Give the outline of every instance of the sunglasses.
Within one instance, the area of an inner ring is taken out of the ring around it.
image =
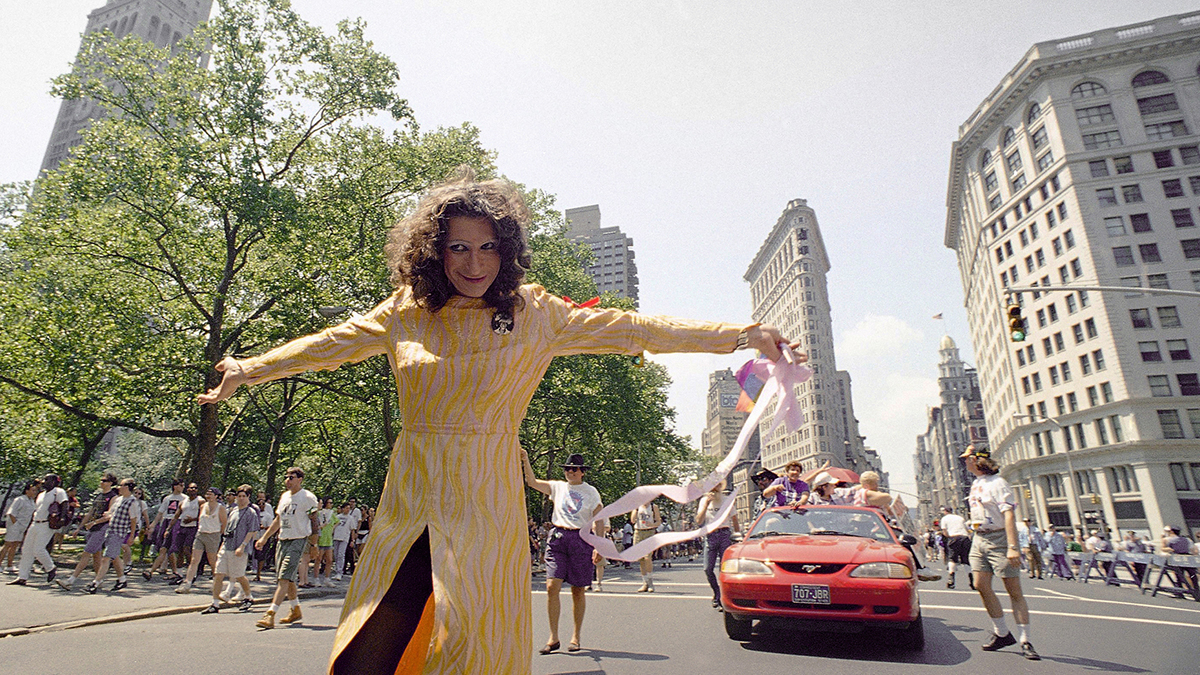
[[[564,470],[568,472],[583,472],[583,468],[581,467],[564,467]]]

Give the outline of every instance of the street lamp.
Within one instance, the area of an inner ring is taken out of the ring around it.
[[[631,463],[635,465],[636,474],[635,475],[636,484],[641,487],[642,483],[642,471],[640,461],[640,450],[638,459],[613,458],[612,462],[620,464],[626,464]]]

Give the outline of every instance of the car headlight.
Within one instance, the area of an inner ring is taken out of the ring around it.
[[[721,572],[729,574],[769,575],[773,573],[772,569],[767,563],[757,560],[741,558],[730,558],[722,562],[721,567]]]
[[[850,572],[848,576],[859,578],[881,578],[904,579],[912,578],[912,572],[910,568],[904,564],[891,562],[873,562],[860,565]]]

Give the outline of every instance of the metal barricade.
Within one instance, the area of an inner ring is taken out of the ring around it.
[[[1151,554],[1139,553],[1118,552],[1112,555],[1114,559],[1105,578],[1105,583],[1109,585],[1120,585],[1125,584],[1134,585],[1143,590],[1148,580],[1149,564],[1152,558]],[[1122,578],[1118,574],[1122,569],[1130,575],[1129,579]]]
[[[1200,568],[1200,556],[1182,555],[1173,555],[1167,556],[1153,555],[1152,564],[1160,568],[1151,593],[1152,598],[1160,591],[1171,594],[1180,599],[1190,596],[1200,603],[1200,590],[1197,583],[1197,572]]]

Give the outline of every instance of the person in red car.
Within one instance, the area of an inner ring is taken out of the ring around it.
[[[1009,484],[999,476],[999,465],[991,459],[987,449],[969,445],[959,458],[964,459],[967,470],[976,476],[969,493],[971,524],[976,528],[969,557],[976,588],[993,623],[994,633],[990,641],[981,647],[986,651],[994,651],[1018,642],[1007,627],[1000,602],[992,588],[992,577],[997,575],[1001,577],[1010,599],[1013,613],[1017,625],[1022,653],[1028,660],[1041,660],[1029,640],[1029,610],[1022,591],[1020,575],[1020,554],[1014,509],[1015,497]]]

